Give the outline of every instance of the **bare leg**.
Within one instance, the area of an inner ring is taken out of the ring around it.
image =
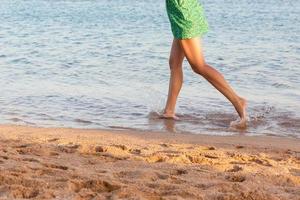
[[[169,90],[168,97],[164,111],[163,117],[166,118],[171,118],[176,119],[175,112],[176,102],[180,91],[182,86],[183,78],[182,65],[184,57],[184,53],[179,42],[179,40],[174,38],[170,54],[169,63],[170,71],[170,75]]]
[[[187,59],[193,70],[193,71],[202,76],[208,81],[219,91],[232,103],[239,115],[241,120],[233,125],[239,126],[237,127],[242,127],[246,126],[246,109],[247,103],[245,99],[237,95],[224,78],[219,72],[209,65],[205,63],[205,61],[201,47],[200,38],[193,38],[191,39],[179,40],[181,46]]]

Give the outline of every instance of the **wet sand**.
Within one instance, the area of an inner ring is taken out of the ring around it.
[[[233,200],[247,199],[251,200],[264,199],[275,200],[279,199],[300,200],[300,140],[290,138],[231,136],[214,136],[128,131],[114,131],[56,128],[38,128],[22,126],[0,125],[0,199],[95,199],[204,199]]]

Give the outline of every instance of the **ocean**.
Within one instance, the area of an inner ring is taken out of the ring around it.
[[[237,115],[231,104],[203,78],[193,72],[185,59],[184,64],[184,84],[178,100],[177,111],[180,120],[176,121],[159,119],[158,113],[163,110],[168,92],[169,71],[168,60],[171,43],[173,38],[166,12],[165,1],[139,0],[116,0],[110,1],[96,0],[2,0],[0,6],[0,123],[48,127],[67,127],[95,129],[158,131],[178,133],[221,135],[268,135],[290,137],[300,137],[300,30],[299,22],[300,16],[300,1],[283,0],[261,1],[245,0],[233,1],[201,0],[211,29],[203,38],[204,51],[207,62],[221,72],[237,92],[248,100],[249,125],[246,130],[235,130],[229,127],[230,122],[236,119]]]

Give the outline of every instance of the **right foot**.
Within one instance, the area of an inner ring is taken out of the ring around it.
[[[247,100],[243,98],[240,98],[240,102],[239,103],[240,105],[238,110],[237,110],[239,114],[240,117],[241,118],[235,121],[231,122],[230,127],[232,127],[240,129],[245,129],[247,126],[247,110],[246,112],[247,106]]]

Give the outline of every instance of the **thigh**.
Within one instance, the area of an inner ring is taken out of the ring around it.
[[[183,49],[182,48],[178,39],[174,38],[173,41],[171,49],[170,56],[169,61],[170,59],[170,65],[179,65],[181,66],[185,56],[184,53]]]
[[[179,42],[184,53],[188,61],[192,68],[197,68],[205,66],[205,61],[202,49],[201,39],[198,37],[190,39],[179,40]]]

